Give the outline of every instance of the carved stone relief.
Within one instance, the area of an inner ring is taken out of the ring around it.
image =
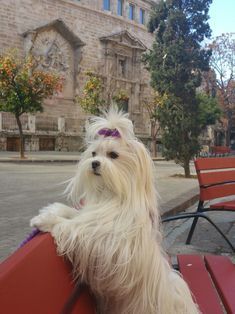
[[[59,96],[62,98],[73,98],[76,87],[78,71],[79,71],[79,63],[81,60],[81,48],[84,44],[64,23],[62,20],[55,20],[48,24],[37,28],[34,30],[28,31],[23,34],[24,38],[24,45],[26,54],[30,54],[34,55],[38,63],[38,69],[55,72],[62,76],[64,80],[64,85],[62,94]]]
[[[74,66],[73,53],[70,45],[56,30],[50,29],[52,30],[46,30],[36,35],[32,47],[31,52],[35,57],[38,62],[38,68],[47,71],[54,71],[63,77],[65,81],[64,83],[63,94],[64,97],[73,97],[74,81]]]

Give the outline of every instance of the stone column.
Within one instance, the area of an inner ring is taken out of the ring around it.
[[[65,133],[65,118],[63,117],[59,117],[58,120],[58,131],[61,133]]]
[[[28,124],[29,130],[30,132],[35,133],[36,129],[36,116],[34,115],[28,115]]]

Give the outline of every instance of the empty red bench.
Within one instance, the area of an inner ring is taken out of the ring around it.
[[[230,147],[226,146],[212,146],[211,149],[212,154],[219,155],[223,155],[231,153],[231,151]]]
[[[199,200],[197,209],[195,212],[179,214],[174,216],[163,218],[162,221],[165,222],[181,219],[193,218],[193,222],[190,229],[186,242],[186,244],[190,244],[195,228],[199,218],[206,219],[221,235],[235,253],[235,248],[233,244],[213,221],[208,215],[204,214],[209,211],[222,211],[235,212],[235,157],[216,157],[214,158],[199,158],[194,161],[197,174],[200,192]],[[231,197],[234,199],[216,200],[223,197]],[[214,201],[208,205],[210,206],[205,205],[205,201]]]

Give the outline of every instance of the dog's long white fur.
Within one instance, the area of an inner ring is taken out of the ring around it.
[[[51,232],[57,245],[58,253],[66,255],[72,263],[75,277],[79,276],[89,285],[99,301],[100,313],[105,314],[195,314],[200,312],[194,302],[187,285],[178,273],[172,269],[162,248],[158,209],[154,179],[154,166],[149,154],[143,144],[135,138],[131,121],[121,113],[112,109],[104,118],[96,118],[89,122],[87,133],[87,148],[78,164],[77,173],[68,186],[67,191],[75,206],[83,199],[84,205],[79,211],[59,203],[55,203],[41,210],[40,214],[31,220],[31,225],[37,227],[41,230]],[[119,138],[97,136],[98,131],[103,128],[117,129],[122,137]],[[94,160],[101,163],[96,175],[91,165]],[[118,153],[118,158],[110,158],[110,152]]]

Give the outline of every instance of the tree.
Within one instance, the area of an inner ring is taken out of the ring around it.
[[[196,91],[201,83],[201,71],[209,71],[209,59],[211,54],[210,50],[201,48],[201,42],[210,36],[211,31],[207,21],[209,17],[208,12],[212,0],[162,0],[156,4],[150,18],[149,27],[149,31],[155,34],[155,40],[151,50],[145,54],[144,61],[151,74],[151,86],[162,96],[167,94],[167,101],[159,110],[160,117],[159,121],[163,134],[163,143],[166,147],[165,152],[167,156],[173,158],[184,167],[185,176],[190,176],[190,170],[189,165],[191,158],[200,150],[199,139],[199,135],[201,131],[198,125],[199,104],[196,97]]]
[[[112,102],[116,104],[120,109],[126,110],[129,98],[124,90],[120,89],[118,90],[112,85],[108,87],[104,84],[103,80],[104,78],[98,74],[92,71],[87,71],[86,74],[88,78],[85,83],[85,84],[81,93],[76,99],[79,104],[86,113],[95,115],[99,115],[103,110],[107,109]]]
[[[58,75],[37,70],[37,63],[32,56],[22,59],[13,54],[0,55],[0,111],[10,112],[14,114],[19,129],[20,143],[20,157],[24,159],[24,136],[22,128],[21,117],[24,113],[34,113],[43,111],[42,103],[44,99],[50,97],[57,91],[61,91],[62,85],[62,80]]]
[[[164,146],[164,154],[167,159],[173,159],[184,168],[185,173],[185,177],[190,177],[190,160],[200,149],[200,144],[198,138],[207,125],[211,125],[215,123],[217,119],[219,119],[221,112],[218,106],[217,100],[203,93],[196,94],[197,105],[195,106],[197,110],[190,113],[184,110],[184,106],[182,106],[181,99],[175,99],[172,103],[172,97],[165,97],[165,101],[158,107],[157,112],[158,118],[161,126],[162,134],[162,142]],[[172,123],[169,123],[170,119]]]
[[[217,95],[226,117],[227,121],[226,140],[226,144],[230,147],[230,136],[232,120],[232,116],[235,111],[234,95],[235,67],[235,33],[226,33],[219,36],[214,39],[208,46],[212,51],[212,55],[210,61],[210,65],[216,74],[216,79]]]
[[[128,112],[128,106],[129,98],[126,91],[121,89],[119,90],[114,92],[113,96],[112,97],[112,102],[114,102],[117,106],[120,109],[118,110],[123,110],[124,112]]]
[[[220,119],[222,112],[219,106],[217,98],[213,97],[210,96],[205,93],[197,93],[197,99],[199,106],[199,113],[198,117],[199,121],[199,125],[202,130],[205,129],[206,126],[215,124],[216,121]]]
[[[77,101],[85,112],[90,114],[99,115],[102,110],[105,107],[106,103],[102,96],[103,85],[101,77],[97,74],[91,71],[87,71],[86,74],[88,78],[85,84],[81,94],[76,99]]]
[[[158,92],[155,92],[153,96],[149,99],[144,100],[143,105],[146,109],[148,113],[150,123],[151,143],[151,148],[152,156],[155,157],[157,156],[157,137],[160,131],[159,120],[159,113],[158,115],[160,105],[161,107],[166,99],[166,95],[161,96]]]

